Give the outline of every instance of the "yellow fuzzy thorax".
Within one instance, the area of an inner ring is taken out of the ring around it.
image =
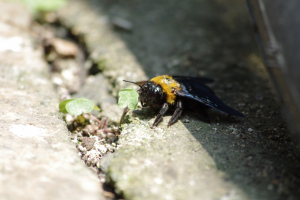
[[[167,103],[172,105],[174,104],[176,99],[176,95],[174,92],[174,90],[181,90],[180,84],[171,77],[173,76],[163,75],[162,76],[158,76],[151,79],[150,81],[156,84],[157,85],[161,86],[165,95],[166,95],[166,99]]]

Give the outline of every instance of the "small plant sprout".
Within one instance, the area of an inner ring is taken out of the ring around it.
[[[121,126],[121,124],[125,116],[129,110],[134,110],[137,108],[138,100],[139,95],[138,94],[134,89],[130,88],[128,88],[121,90],[118,94],[119,96],[118,105],[120,108],[124,108],[124,110],[122,116],[120,120],[119,126]]]
[[[101,123],[97,118],[90,114],[88,113],[90,112],[94,109],[100,111],[100,108],[95,105],[93,101],[88,99],[82,98],[79,98],[75,99],[68,99],[61,102],[60,101],[59,108],[62,113],[68,113],[72,115],[77,116],[76,121],[76,122],[80,124],[84,123],[86,119],[83,115],[83,114],[87,114],[101,125]]]

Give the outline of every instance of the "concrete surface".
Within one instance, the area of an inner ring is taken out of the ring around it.
[[[49,70],[47,64],[43,58],[43,52],[37,36],[33,31],[32,26],[32,20],[30,14],[18,4],[0,1],[0,114],[0,141],[0,199],[10,200],[23,199],[33,200],[50,199],[76,199],[80,200],[85,199],[101,199],[101,188],[97,179],[93,174],[82,162],[77,154],[75,147],[68,139],[68,131],[63,120],[59,117],[58,108],[58,98],[49,79]]]
[[[72,1],[58,13],[60,21],[86,42],[88,52],[95,63],[104,63],[103,76],[113,85],[112,94],[116,95],[119,90],[126,86],[122,79],[136,81],[163,74],[176,74],[192,76],[200,75],[214,78],[216,82],[210,86],[224,102],[245,114],[245,119],[232,118],[215,111],[209,112],[213,123],[209,124],[203,122],[196,117],[195,112],[186,112],[175,125],[168,128],[166,123],[170,117],[170,113],[166,115],[163,122],[154,129],[149,128],[156,114],[149,109],[138,108],[125,121],[116,152],[105,156],[101,162],[101,168],[106,174],[108,183],[112,185],[118,193],[126,199],[200,199],[211,200],[215,199],[266,200],[299,200],[300,166],[299,150],[289,133],[279,111],[280,106],[274,95],[268,78],[262,66],[249,24],[245,1],[233,0],[224,2],[216,0],[191,0],[187,1],[173,0],[160,1],[156,0],[142,1],[95,0],[83,1]],[[75,148],[68,140],[64,122],[60,119],[57,110],[58,101],[48,77],[48,70],[35,33],[29,30],[31,19],[27,12],[17,5],[0,2],[0,9],[5,9],[0,16],[0,63],[1,99],[0,136],[1,140],[0,171],[0,199],[101,199],[101,189],[96,178],[81,162],[76,154]],[[112,23],[116,17],[128,22],[126,28],[118,28]]]
[[[72,32],[85,39],[88,51],[95,55],[94,60],[106,60],[106,66],[102,74],[114,85],[114,95],[126,85],[121,80],[145,80],[145,74],[150,78],[157,75],[168,74],[195,76],[201,75],[211,77],[217,81],[211,86],[224,102],[245,114],[245,119],[232,118],[217,112],[211,112],[212,124],[207,124],[195,117],[195,113],[187,113],[182,116],[180,121],[168,129],[166,125],[170,114],[165,117],[163,123],[153,130],[149,128],[156,114],[149,109],[138,109],[123,127],[119,142],[119,150],[104,157],[102,168],[107,174],[108,180],[125,199],[271,199],[299,199],[299,171],[300,161],[297,147],[294,143],[279,112],[279,104],[276,99],[261,61],[252,32],[245,2],[234,0],[224,2],[216,0],[164,1],[101,1],[91,0],[89,1],[73,1],[58,13],[62,23],[70,28]],[[116,28],[114,21],[116,17],[126,21],[130,26]]]

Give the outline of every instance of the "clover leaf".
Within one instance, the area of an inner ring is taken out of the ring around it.
[[[128,88],[121,90],[118,94],[119,96],[118,105],[120,108],[124,108],[128,107],[131,110],[135,110],[137,108],[138,100],[138,94],[134,89],[130,88]]]
[[[59,108],[61,112],[66,113],[68,113],[72,115],[80,115],[82,114],[91,112],[93,109],[100,110],[95,104],[94,106],[94,102],[91,100],[83,98],[78,98],[76,99],[68,99],[63,101],[59,104]]]

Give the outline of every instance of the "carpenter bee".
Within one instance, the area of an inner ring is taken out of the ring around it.
[[[150,81],[132,82],[124,80],[126,82],[134,83],[140,87],[139,91],[139,99],[143,107],[147,107],[160,106],[161,108],[153,123],[152,128],[158,124],[162,119],[168,108],[172,106],[176,108],[171,118],[168,123],[168,127],[174,123],[178,119],[182,112],[184,104],[189,104],[186,106],[197,105],[196,107],[200,108],[199,113],[208,119],[208,116],[205,110],[211,107],[228,114],[240,117],[244,117],[244,115],[230,107],[224,104],[214,93],[209,87],[204,84],[208,83],[212,83],[214,81],[212,79],[200,77],[171,76],[166,75],[163,75],[152,78]]]

